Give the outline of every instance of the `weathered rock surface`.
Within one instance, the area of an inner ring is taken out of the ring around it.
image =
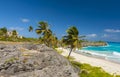
[[[0,45],[0,76],[3,77],[78,77],[78,70],[76,69],[72,66],[71,65],[68,60],[64,58],[64,57],[60,55],[52,49],[47,47],[48,46],[42,45],[34,45],[30,44],[18,45],[2,45],[4,44]]]
[[[91,46],[106,46],[108,44],[105,42],[83,42],[81,43],[82,47]]]

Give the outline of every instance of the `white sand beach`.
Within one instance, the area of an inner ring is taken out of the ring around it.
[[[72,51],[71,56],[75,58],[75,60],[81,63],[85,63],[89,64],[93,66],[101,67],[102,68],[107,72],[111,74],[113,74],[120,75],[120,64],[119,64],[112,62],[102,59],[91,57],[90,57],[83,55],[73,52]],[[58,48],[58,50],[63,50],[64,52],[62,54],[63,56],[67,56],[69,52],[67,49],[62,48]]]

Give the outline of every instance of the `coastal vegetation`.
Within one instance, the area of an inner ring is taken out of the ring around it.
[[[81,72],[79,74],[80,77],[120,77],[119,75],[114,76],[116,75],[112,75],[106,72],[100,67],[95,67],[88,64],[84,64],[74,61],[70,61],[74,67],[81,69]]]
[[[37,29],[35,29],[35,31],[39,36],[40,34],[39,41],[49,47],[53,47],[53,48],[57,46],[57,42],[58,40],[56,36],[54,35],[52,31],[49,27],[48,23],[43,21],[41,21],[41,23],[40,21]],[[33,27],[31,26],[29,26],[29,31],[33,31]]]
[[[20,36],[17,31],[18,30],[9,30],[5,27],[1,28],[0,29],[0,41],[3,41],[10,42],[8,41],[13,42],[38,42],[39,41],[38,38],[32,38],[34,37],[29,38],[24,36]]]
[[[72,28],[74,27],[71,27],[71,30],[70,27],[67,31],[66,29],[67,35],[65,35],[69,37],[62,37],[60,40],[60,38],[58,39],[57,37],[50,28],[47,22],[43,21],[41,21],[38,23],[38,27],[35,29],[31,26],[30,25],[28,31],[31,32],[35,31],[37,35],[38,33],[39,37],[40,38],[28,37],[24,36],[20,36],[18,32],[16,31],[18,30],[10,30],[5,27],[0,28],[0,41],[5,41],[20,42],[31,42],[35,43],[44,44],[48,46],[53,48],[60,47],[67,47],[71,46],[69,45],[63,40],[68,39],[72,39],[70,37],[72,36],[73,40],[74,38],[74,46],[76,42],[77,45],[76,44],[75,48],[80,47],[93,45],[91,46],[100,46],[107,45],[106,43],[102,41],[92,42],[91,42],[87,40],[81,39],[82,38],[86,37],[84,36],[79,36],[79,30],[78,33],[77,38],[75,33],[74,35],[74,37],[72,33],[70,35],[70,31],[72,32]],[[73,32],[74,34],[77,30],[77,27],[75,32],[75,29]],[[78,41],[75,42],[75,40],[76,40]]]

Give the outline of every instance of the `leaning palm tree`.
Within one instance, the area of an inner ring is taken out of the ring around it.
[[[33,27],[31,26],[29,26],[29,32],[33,31]]]
[[[68,45],[70,47],[70,51],[68,57],[69,59],[69,55],[70,57],[72,50],[73,52],[73,49],[81,47],[79,40],[79,32],[75,26],[70,27],[67,31],[66,29],[67,35],[65,36],[63,36],[63,40],[62,40],[64,44]]]

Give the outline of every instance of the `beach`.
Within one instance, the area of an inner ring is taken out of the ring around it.
[[[113,62],[103,59],[92,57],[87,56],[73,52],[72,51],[71,56],[75,58],[75,61],[82,63],[86,63],[91,65],[92,66],[100,67],[107,72],[111,74],[120,75],[120,64]],[[62,54],[63,56],[67,56],[69,52],[69,50],[64,48],[58,48],[56,49],[64,51]]]

